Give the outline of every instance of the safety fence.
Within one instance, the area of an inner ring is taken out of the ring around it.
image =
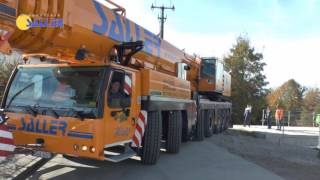
[[[284,111],[284,116],[283,121],[282,123],[286,126],[296,126],[315,127],[319,125],[315,122],[316,119],[317,112],[304,111]],[[262,115],[261,121],[262,125],[267,125],[267,122],[265,110],[263,110]],[[270,117],[272,121],[272,125],[274,125],[276,124],[275,115],[275,110],[271,111],[270,112]]]

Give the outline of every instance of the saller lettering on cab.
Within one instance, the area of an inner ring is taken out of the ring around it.
[[[64,137],[66,131],[67,125],[68,124],[64,121],[50,120],[52,121],[42,120],[38,120],[40,119],[35,120],[31,118],[29,122],[26,121],[25,118],[21,118],[21,125],[22,125],[19,129],[20,131],[24,131],[37,133],[46,134],[57,135],[57,133],[59,130]]]

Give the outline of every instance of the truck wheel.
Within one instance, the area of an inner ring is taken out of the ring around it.
[[[206,110],[204,114],[205,114],[204,121],[204,131],[205,137],[211,137],[213,133],[213,115],[212,111],[208,110]]]
[[[217,134],[218,132],[218,130],[216,129],[218,129],[216,124],[214,124],[213,129],[213,134]]]
[[[217,125],[217,133],[221,133],[221,119],[220,119]]]
[[[178,153],[180,149],[181,142],[182,136],[182,118],[181,111],[174,111],[170,113],[169,114],[168,123],[167,136],[166,145],[166,149],[168,153]]]
[[[151,164],[156,164],[159,158],[160,154],[161,137],[162,125],[160,114],[160,112],[148,112],[148,116],[147,125],[144,136],[142,144],[143,145],[142,149],[141,162],[144,164],[153,165]]]
[[[228,122],[227,124],[228,121],[228,117],[227,110],[224,110],[224,120],[223,129],[224,131],[227,130],[228,126],[227,127]]]
[[[222,113],[221,126],[221,131],[222,133],[225,129],[224,126],[226,119],[225,112],[224,108],[221,113]]]
[[[189,139],[190,138],[188,132],[188,118],[187,113],[186,111],[182,111],[182,142],[187,142]]]
[[[217,133],[221,133],[222,117],[221,112],[221,110],[218,111],[218,116],[217,129]]]
[[[219,133],[222,133],[223,129],[222,131],[222,127],[223,119],[221,117],[219,124],[219,128],[218,129]]]
[[[200,110],[200,111],[197,118],[196,129],[196,140],[200,141],[204,140],[204,119],[205,115],[203,110]]]

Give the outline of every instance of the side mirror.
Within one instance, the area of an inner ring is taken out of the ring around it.
[[[188,65],[185,65],[184,68],[184,70],[188,71],[192,68]]]

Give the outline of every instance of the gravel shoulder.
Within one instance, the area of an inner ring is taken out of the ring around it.
[[[310,138],[315,138],[311,136],[299,136],[294,138],[290,137],[284,138],[281,134],[269,136],[268,134],[265,136],[258,136],[246,133],[239,133],[239,130],[230,129],[222,134],[217,135],[212,138],[211,142],[226,149],[230,152],[239,156],[269,170],[286,179],[295,180],[299,180],[312,179],[316,180],[320,179],[320,161],[318,157],[319,151],[303,145],[305,143],[298,143]]]

